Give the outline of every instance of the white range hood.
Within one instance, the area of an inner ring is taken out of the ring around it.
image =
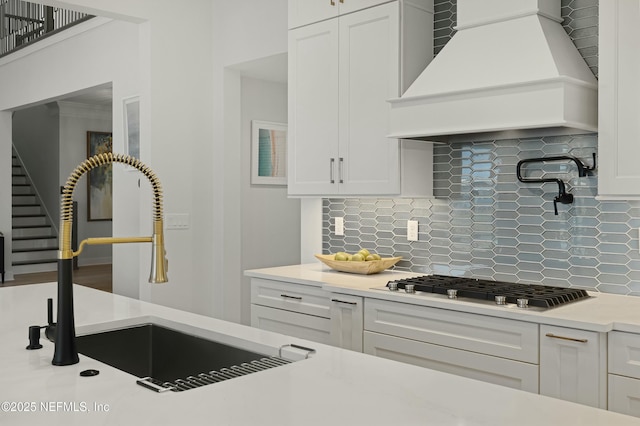
[[[445,142],[454,142],[460,140],[483,140],[597,132],[597,81],[561,25],[560,0],[457,0],[458,23],[455,35],[400,98],[391,100],[390,137]]]

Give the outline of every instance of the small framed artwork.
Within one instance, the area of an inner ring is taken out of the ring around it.
[[[88,221],[112,220],[112,163],[90,169],[87,176],[88,188],[87,205],[88,217]],[[112,133],[108,132],[103,132],[87,131],[87,156],[90,157],[99,154],[112,152]]]
[[[140,110],[139,97],[137,96],[123,99],[124,123],[124,153],[139,160],[140,158]],[[127,170],[136,170],[134,167],[127,167]]]
[[[255,120],[252,120],[252,156],[251,179],[251,184],[280,185],[287,185],[287,124]]]

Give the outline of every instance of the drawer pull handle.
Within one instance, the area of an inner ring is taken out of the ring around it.
[[[357,304],[356,302],[342,301],[344,300],[335,299],[331,299],[332,302],[347,304],[356,306]]]
[[[547,333],[546,336],[551,338],[555,338],[565,340],[583,343],[587,343],[588,341],[588,339],[583,339],[567,337],[555,335],[551,333]]]
[[[330,0],[330,2],[331,6],[335,6],[336,5],[334,0]]]
[[[287,294],[281,294],[281,297],[285,298],[298,300],[302,300],[302,297],[286,295]]]
[[[333,184],[335,183],[334,174],[334,172],[335,158],[330,158],[330,183]]]

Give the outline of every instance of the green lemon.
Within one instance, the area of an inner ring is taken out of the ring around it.
[[[340,252],[340,253],[335,254],[334,259],[337,261],[347,261],[348,259],[346,253],[344,253]]]

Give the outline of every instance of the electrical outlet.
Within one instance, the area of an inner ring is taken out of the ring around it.
[[[410,241],[418,241],[418,221],[414,220],[408,220],[407,223],[407,240]]]
[[[335,235],[338,236],[344,236],[344,218],[342,217],[337,217],[334,219]]]
[[[190,215],[186,213],[182,214],[166,214],[164,218],[165,225],[167,230],[171,229],[172,230],[178,230],[188,229],[190,225]]]

